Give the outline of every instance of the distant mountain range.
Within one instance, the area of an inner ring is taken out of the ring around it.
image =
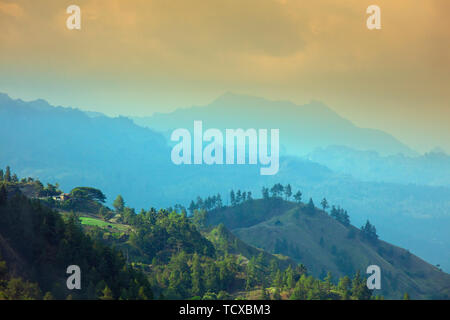
[[[307,159],[324,165],[336,172],[352,175],[359,180],[410,184],[440,186],[450,186],[450,156],[439,150],[435,150],[420,156],[409,157],[402,154],[383,156],[374,151],[363,151],[341,146],[331,146],[323,148],[318,148],[306,156]]]
[[[155,130],[163,130],[164,121],[157,122],[162,126],[155,129],[143,128],[126,117],[112,118],[97,114],[88,114],[73,108],[54,107],[42,100],[28,102],[12,99],[3,93],[0,97],[0,168],[10,165],[20,176],[38,176],[43,182],[60,183],[62,189],[69,191],[76,186],[88,186],[97,187],[104,191],[109,205],[119,193],[127,203],[136,208],[164,207],[178,203],[186,206],[199,195],[203,197],[219,192],[227,203],[230,189],[251,191],[258,196],[262,186],[270,186],[276,183],[291,184],[294,189],[301,189],[305,199],[312,197],[317,204],[325,196],[331,204],[339,205],[347,209],[354,223],[359,226],[368,218],[375,224],[382,238],[407,248],[434,264],[439,263],[446,270],[450,270],[450,188],[443,186],[415,185],[377,181],[361,181],[361,176],[333,171],[326,166],[305,158],[284,155],[280,159],[280,172],[274,176],[260,176],[257,166],[244,165],[226,166],[175,166],[170,159],[170,148],[165,134]],[[253,126],[257,128],[276,128],[266,117],[291,118],[285,128],[279,130],[295,129],[295,124],[303,121],[296,118],[297,107],[284,101],[279,107],[286,105],[287,109],[269,110],[273,103],[262,99],[243,97],[240,103],[237,95],[228,94],[217,100],[214,104],[233,107],[237,115],[234,123],[223,121],[227,127],[235,128]],[[177,116],[176,126],[190,128],[193,119],[203,120],[206,126],[220,128],[221,118],[217,113],[220,108],[213,106],[211,113],[199,107],[193,109],[197,113],[191,116],[189,109],[178,111],[185,115],[185,120]],[[301,151],[305,152],[316,146],[333,132],[332,127],[319,125],[323,116],[313,121],[311,114],[309,128],[315,128],[319,138],[310,135],[304,139],[293,140],[290,146],[315,141]],[[393,138],[376,130],[375,135],[384,139],[392,152],[412,152]],[[350,128],[359,140],[366,131],[335,115],[335,121]],[[255,114],[265,122],[253,121],[245,106],[248,100],[252,102],[255,111],[259,100],[262,105],[260,112]],[[323,114],[335,114],[324,106],[319,108]],[[320,136],[321,127],[328,128],[329,134]],[[170,115],[161,115],[162,118],[169,119]],[[237,106],[230,105],[233,99]],[[336,137],[346,135],[336,133]],[[317,110],[310,106],[309,111]],[[281,134],[281,142],[285,141]]]
[[[179,109],[170,113],[157,113],[149,117],[132,118],[137,124],[148,127],[161,132],[168,132],[177,128],[191,128],[194,120],[202,120],[205,127],[222,129],[229,128],[268,128],[280,129],[280,142],[285,152],[292,155],[304,155],[313,151],[317,148],[332,145],[340,145],[362,150],[371,150],[376,151],[383,155],[388,155],[401,153],[407,155],[413,155],[417,153],[400,142],[392,136],[382,131],[373,129],[359,128],[349,121],[341,117],[322,103],[315,101],[305,105],[297,105],[287,101],[272,101],[261,98],[230,93],[226,93],[208,105]]]

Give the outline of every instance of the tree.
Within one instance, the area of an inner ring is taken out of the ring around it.
[[[4,177],[4,174],[3,169],[0,169],[0,181],[3,181]]]
[[[102,292],[103,295],[99,298],[102,300],[113,300],[114,298],[113,299],[113,294],[111,290],[108,286],[105,286],[105,287]]]
[[[6,182],[10,182],[11,180],[11,171],[9,166],[7,166],[6,169],[4,177],[4,179]]]
[[[339,282],[337,288],[337,289],[340,294],[342,298],[342,300],[348,300],[350,296],[351,292],[351,282],[349,277],[347,276],[345,276],[341,278],[340,277]]]
[[[206,289],[210,291],[214,291],[217,290],[219,280],[218,277],[218,272],[216,264],[213,262],[208,262],[206,266],[204,275],[205,281],[205,285]]]
[[[410,300],[409,294],[405,292],[403,296],[403,300]]]
[[[264,200],[265,200],[269,199],[269,189],[265,187],[263,187],[262,190],[262,196]]]
[[[60,194],[61,192],[62,191],[58,190],[59,185],[57,184],[53,185],[49,183],[47,183],[47,187],[44,190],[47,196],[54,196]]]
[[[326,211],[327,208],[329,208],[328,202],[327,202],[326,198],[323,198],[321,202],[321,205],[324,211]]]
[[[192,295],[197,296],[202,296],[204,292],[204,288],[202,278],[203,278],[203,274],[201,266],[200,261],[199,255],[195,252],[192,259],[191,271],[191,275],[192,287],[191,289]]]
[[[6,188],[4,184],[2,184],[2,186],[0,188],[0,205],[5,204],[7,200],[7,192]]]
[[[327,295],[328,294],[330,293],[332,288],[333,288],[332,277],[332,276],[331,272],[328,272],[326,277],[324,278],[324,282]]]
[[[192,216],[192,213],[193,215],[195,208],[196,210],[196,206],[193,200],[191,200],[191,202],[188,208],[188,209]]]
[[[315,206],[313,201],[311,197],[307,205],[307,212],[311,214],[313,214],[315,211]]]
[[[230,198],[231,206],[235,206],[236,204],[236,199],[235,194],[233,190],[231,190],[230,194]]]
[[[352,281],[351,298],[354,300],[369,300],[372,294],[372,293],[367,287],[365,279],[361,278],[360,271],[358,270],[353,280]]]
[[[301,191],[299,191],[294,195],[294,199],[299,203],[300,203],[302,199],[302,195]]]
[[[117,213],[123,212],[123,211],[125,207],[125,203],[123,197],[120,195],[118,195],[114,201],[113,203],[113,207],[114,207]]]
[[[281,195],[284,191],[284,188],[280,183],[276,183],[270,190],[271,194],[272,192],[272,197],[277,198],[281,196]]]
[[[292,267],[289,265],[285,272],[285,283],[287,287],[287,288],[291,289],[294,288],[295,284],[294,273]]]
[[[330,212],[330,216],[337,220],[339,222],[345,225],[345,226],[349,226],[350,224],[350,219],[348,214],[347,211],[339,207],[337,208],[333,205]]]
[[[44,295],[43,300],[54,300],[53,295],[52,296],[51,292],[48,292]]]
[[[216,208],[222,208],[223,206],[223,204],[222,199],[220,194],[218,193],[216,197]]]
[[[241,190],[238,190],[236,194],[236,204],[238,204],[242,202],[242,197]]]
[[[105,202],[106,198],[106,196],[99,189],[88,187],[77,187],[72,190],[70,194],[74,198],[88,200],[93,201],[97,201],[103,203]]]
[[[375,226],[371,224],[370,224],[369,220],[367,220],[365,225],[361,227],[361,230],[365,238],[371,241],[375,241],[378,239],[378,235],[377,235]]]
[[[292,189],[290,184],[288,184],[285,188],[284,190],[286,198],[286,200],[289,200],[292,195]]]

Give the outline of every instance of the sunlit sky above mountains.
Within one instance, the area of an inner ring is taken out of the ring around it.
[[[230,91],[273,99],[290,100],[300,105],[314,99],[322,101],[332,109],[360,126],[380,129],[392,134],[413,148],[423,152],[439,145],[450,153],[450,1],[442,0],[348,0],[344,1],[256,0],[82,0],[60,1],[0,0],[0,91],[25,100],[43,98],[53,104],[78,107],[111,115],[149,115],[156,111],[163,112],[186,106],[207,104],[225,92]],[[66,8],[73,3],[79,5],[82,13],[81,31],[67,30],[66,25]],[[367,30],[366,25],[366,7],[374,3],[381,7],[381,30]]]

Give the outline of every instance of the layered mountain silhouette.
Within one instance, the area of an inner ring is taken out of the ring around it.
[[[229,128],[249,128],[280,129],[280,142],[286,154],[303,155],[313,151],[317,148],[332,145],[340,145],[362,150],[372,150],[384,155],[401,153],[407,155],[414,155],[415,152],[392,136],[382,131],[373,129],[359,128],[349,121],[341,117],[321,102],[313,101],[305,105],[299,105],[286,101],[272,101],[261,98],[230,93],[226,93],[208,105],[179,109],[170,113],[156,113],[150,117],[138,118],[133,118],[136,123],[163,132],[167,132],[177,128],[191,128],[194,120],[202,120],[205,127],[224,129]]]
[[[331,146],[323,148],[318,148],[306,156],[307,159],[320,163],[337,172],[351,175],[361,180],[423,185],[446,186],[450,186],[450,156],[444,152],[439,150],[434,150],[423,155],[410,157],[401,154],[386,156],[382,156],[378,153],[374,151],[363,151],[341,146]]]
[[[450,225],[450,188],[442,186],[411,185],[378,181],[362,181],[347,173],[336,172],[321,164],[294,156],[281,156],[279,173],[274,176],[260,176],[258,166],[245,165],[225,166],[175,166],[170,159],[171,149],[164,133],[137,125],[126,117],[112,118],[96,114],[89,114],[73,108],[53,107],[43,100],[27,102],[13,99],[4,94],[0,96],[0,167],[10,166],[21,176],[39,177],[43,182],[60,183],[62,190],[68,190],[80,186],[90,186],[99,188],[105,192],[109,204],[120,193],[128,204],[136,208],[164,207],[179,203],[187,206],[193,198],[220,193],[226,203],[231,189],[252,191],[253,195],[260,195],[261,187],[276,183],[289,184],[303,192],[305,200],[311,197],[318,203],[325,196],[331,204],[339,205],[347,209],[355,225],[361,225],[368,218],[374,223],[383,239],[403,246],[434,264],[439,264],[446,270],[450,270],[450,236],[448,232]],[[248,127],[244,121],[247,114],[248,125],[265,128],[275,128],[270,120],[252,122],[252,112],[247,112],[243,101],[236,106],[230,104],[236,95],[226,95],[215,102],[220,106],[228,106],[236,111],[235,122],[230,128]],[[267,116],[261,111],[273,102],[249,97],[255,111],[260,100],[262,109],[253,118],[271,116],[276,119],[275,114],[288,118],[293,130],[299,121],[296,117],[296,106],[285,102],[287,109],[277,109]],[[190,116],[189,109],[178,111],[184,114],[186,120],[179,119],[175,126],[190,128],[192,119],[198,119],[196,115]],[[409,151],[389,135],[379,134],[392,144],[394,152]],[[205,126],[221,128],[219,121],[203,109],[202,114],[211,118],[211,123],[203,118]],[[335,120],[349,126],[360,139],[359,129],[335,115]],[[300,144],[317,139],[311,136],[292,142]],[[322,113],[333,114],[328,108],[322,107]],[[315,119],[313,123],[320,123],[321,119]],[[294,113],[289,116],[289,107]],[[284,139],[281,131],[281,143]],[[160,116],[168,119],[169,115]]]

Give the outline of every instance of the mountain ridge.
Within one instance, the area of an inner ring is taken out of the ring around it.
[[[318,147],[336,144],[352,147],[363,150],[375,150],[383,154],[390,154],[403,153],[409,155],[416,155],[417,153],[390,135],[380,130],[357,127],[350,121],[342,117],[321,102],[312,100],[309,104],[297,105],[288,101],[273,101],[262,98],[228,92],[206,105],[178,109],[169,113],[156,113],[149,117],[132,117],[135,123],[166,133],[177,128],[191,127],[194,120],[203,120],[205,126],[222,129],[227,128],[276,128],[281,130],[281,143],[290,155],[304,155]]]

